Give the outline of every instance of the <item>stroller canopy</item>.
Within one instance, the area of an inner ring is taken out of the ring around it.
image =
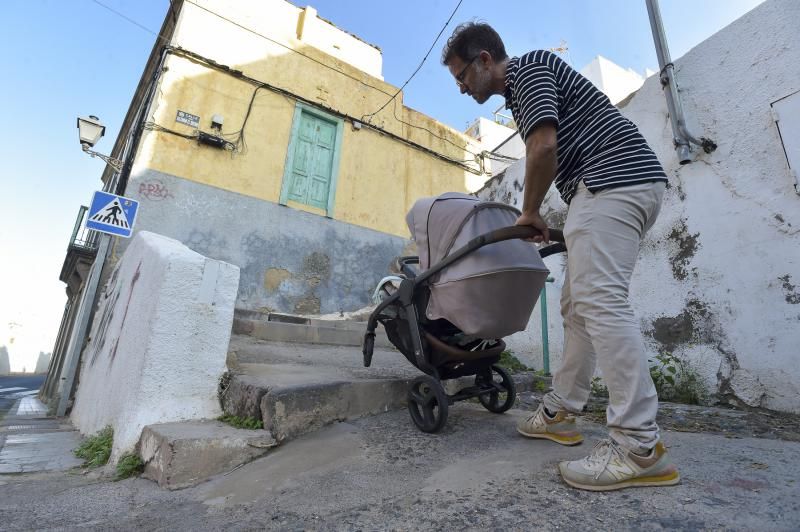
[[[549,273],[535,246],[528,242],[516,239],[486,245],[449,266],[430,279],[430,297],[425,316],[431,320],[443,318],[454,324],[466,334],[484,338],[500,338],[525,329],[540,292]],[[447,193],[440,196],[418,200],[407,215],[407,224],[417,244],[420,270],[425,271],[476,237],[494,230],[514,225],[520,211],[503,203],[485,202],[464,193]]]

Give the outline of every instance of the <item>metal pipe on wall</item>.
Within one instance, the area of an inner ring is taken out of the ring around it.
[[[717,147],[713,140],[703,137],[698,138],[689,132],[681,102],[678,88],[674,72],[674,65],[671,59],[659,7],[658,0],[645,0],[652,30],[660,71],[660,80],[666,95],[668,110],[673,131],[673,137],[680,164],[687,164],[691,162],[690,155],[691,148],[689,144],[694,144],[703,148],[706,153],[712,153]]]

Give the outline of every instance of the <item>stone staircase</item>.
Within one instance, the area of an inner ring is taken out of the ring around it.
[[[146,463],[145,476],[154,479],[163,487],[174,489],[193,485],[265,454],[270,448],[332,423],[381,413],[405,407],[408,383],[421,372],[414,367],[391,345],[379,326],[371,368],[364,368],[361,347],[366,322],[310,319],[286,315],[270,315],[268,320],[260,315],[236,312],[227,363],[229,371],[220,382],[220,401],[226,414],[263,420],[263,430],[246,430],[233,428],[218,421],[171,423],[146,427],[140,445],[142,457]],[[517,375],[515,379],[518,391],[530,391],[537,377],[531,375]],[[455,393],[460,383],[448,383],[448,393]],[[409,430],[416,430],[409,418]]]
[[[298,436],[332,422],[383,412],[404,406],[407,383],[419,373],[398,351],[385,347],[376,348],[373,367],[363,368],[361,348],[357,345],[299,343],[269,340],[236,334],[231,339],[229,355],[229,380],[220,391],[224,411],[237,416],[263,419],[265,430],[270,430],[279,442]],[[320,331],[304,331],[300,336],[317,335]]]

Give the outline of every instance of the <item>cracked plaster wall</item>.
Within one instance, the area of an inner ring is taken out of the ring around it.
[[[800,413],[800,367],[797,363],[800,335],[800,197],[796,194],[769,103],[800,89],[800,40],[794,22],[800,19],[800,1],[769,0],[674,61],[690,131],[715,139],[719,148],[711,154],[695,151],[691,165],[678,165],[665,100],[658,78],[651,76],[620,110],[639,127],[665,166],[670,182],[659,219],[646,237],[631,285],[631,300],[642,324],[650,356],[667,351],[690,361],[720,398],[734,403]],[[478,195],[520,206],[524,159],[493,180]],[[563,339],[557,301],[564,270],[555,257],[546,260],[557,281],[549,286],[551,359],[557,364]],[[510,339],[511,349],[532,351],[536,363],[541,353],[537,312],[527,332]],[[542,212],[557,225],[563,224],[564,206],[551,190]]]

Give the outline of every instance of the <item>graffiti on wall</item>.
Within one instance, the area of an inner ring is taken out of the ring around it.
[[[141,182],[139,186],[139,195],[144,198],[151,201],[160,201],[172,198],[175,198],[163,182],[155,179],[152,179]]]

